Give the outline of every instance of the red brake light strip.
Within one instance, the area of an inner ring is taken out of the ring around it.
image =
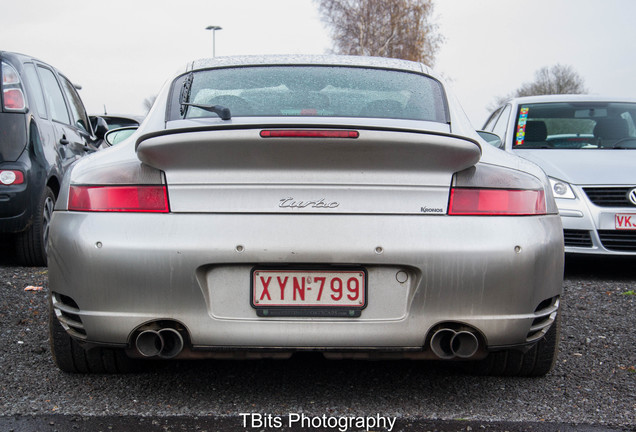
[[[279,137],[288,138],[354,138],[354,139],[359,137],[359,132],[351,130],[289,130],[284,129],[280,130],[262,130],[259,135],[264,138],[281,138]]]

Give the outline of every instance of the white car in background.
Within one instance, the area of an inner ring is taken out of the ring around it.
[[[617,255],[636,255],[636,100],[580,95],[552,95],[517,98],[509,100],[494,112],[483,127],[485,131],[494,133],[501,138],[501,149],[539,164],[549,177],[563,223],[566,253]]]

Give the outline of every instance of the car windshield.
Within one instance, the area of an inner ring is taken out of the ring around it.
[[[636,149],[636,103],[563,102],[565,103],[556,103],[522,104],[518,110],[514,134],[513,149]]]
[[[229,109],[232,117],[251,116],[311,116],[334,117],[363,117],[422,120],[447,123],[447,111],[445,98],[441,84],[432,78],[422,74],[394,70],[353,67],[323,66],[256,66],[209,69],[197,71],[179,78],[174,83],[170,118],[174,120],[184,118],[217,117],[216,113],[193,106],[182,106],[180,102],[206,106],[218,105]]]

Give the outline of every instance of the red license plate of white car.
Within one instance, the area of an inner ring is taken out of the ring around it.
[[[253,307],[261,311],[260,315],[280,316],[284,315],[303,316],[359,316],[359,311],[367,305],[367,275],[365,269],[337,270],[330,269],[286,270],[262,269],[253,269],[252,274],[252,284],[251,302]]]
[[[636,230],[636,213],[629,214],[615,214],[615,228],[618,230]]]

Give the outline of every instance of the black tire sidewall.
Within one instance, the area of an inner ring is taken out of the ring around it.
[[[38,203],[37,210],[34,216],[34,220],[30,227],[24,232],[18,235],[16,242],[16,249],[18,261],[23,265],[28,266],[47,266],[47,256],[45,234],[47,228],[47,224],[44,217],[45,206],[48,200],[52,200],[53,207],[57,199],[51,188],[46,185]]]

